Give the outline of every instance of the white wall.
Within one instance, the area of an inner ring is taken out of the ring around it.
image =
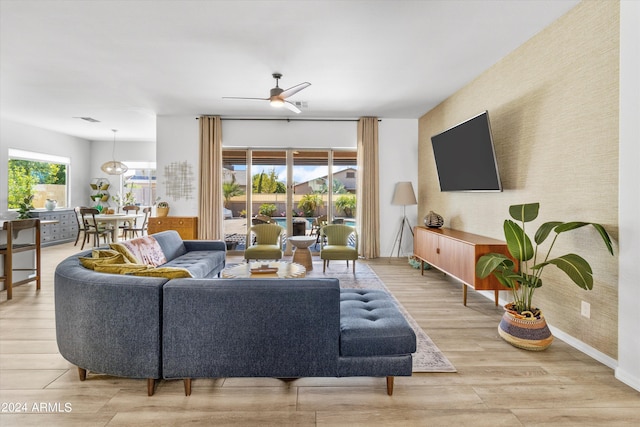
[[[89,191],[88,181],[91,169],[90,161],[91,155],[91,143],[87,140],[3,119],[0,122],[0,173],[0,215],[7,211],[8,183],[7,165],[9,148],[67,157],[71,159],[69,188],[70,196],[70,206],[85,204]]]
[[[619,248],[619,296],[618,365],[615,377],[640,391],[640,335],[637,330],[640,323],[640,312],[637,306],[640,299],[640,287],[637,282],[640,275],[640,225],[638,218],[640,207],[640,192],[637,187],[640,182],[640,173],[638,169],[640,162],[640,121],[640,80],[640,30],[637,24],[640,20],[640,1],[625,0],[620,3],[620,91],[619,194],[619,233],[620,237]]]
[[[303,148],[357,148],[357,122],[336,121],[332,122],[317,121],[245,121],[223,120],[222,137],[224,146],[248,147]],[[389,256],[402,214],[402,207],[390,205],[396,181],[412,181],[417,190],[417,169],[418,123],[416,119],[383,119],[379,124],[379,136],[380,174],[381,256]],[[157,150],[158,194],[163,195],[164,184],[163,169],[167,164],[177,161],[187,161],[194,165],[196,178],[198,174],[198,121],[192,116],[157,116]],[[194,200],[168,200],[171,206],[171,215],[197,216],[197,181]],[[401,254],[412,254],[412,241],[410,233],[406,233]],[[412,225],[416,224],[416,206],[407,207],[407,213]]]
[[[381,257],[387,257],[391,254],[395,239],[400,228],[403,211],[402,206],[391,205],[396,182],[411,181],[415,192],[417,192],[418,162],[418,119],[384,119],[379,125],[380,191],[380,223]],[[411,233],[405,228],[400,256],[413,254],[413,239]],[[412,227],[418,226],[417,213],[417,206],[406,206],[407,217]],[[393,252],[393,256],[398,255],[397,245]]]
[[[222,120],[222,138],[224,147],[257,147],[294,148],[298,147],[321,148],[356,148],[357,142],[357,122],[351,121],[256,121],[234,120]]]
[[[156,148],[157,194],[160,198],[170,204],[170,216],[198,216],[198,201],[199,135],[198,121],[192,116],[157,116],[156,125],[157,144]],[[185,162],[192,167],[194,175],[192,182],[192,196],[188,199],[166,198],[166,188],[165,167],[175,162],[181,163]]]
[[[114,145],[113,141],[90,141],[91,150],[90,167],[91,174],[90,178],[102,178],[108,180],[111,185],[110,192],[111,196],[115,195],[119,190],[118,186],[120,182],[119,176],[105,174],[101,169],[101,165],[105,162],[114,158]],[[124,163],[135,161],[136,162],[156,162],[156,142],[124,141],[118,140],[116,135],[115,152],[115,159]],[[84,204],[92,204],[88,196],[90,192],[87,184],[87,197]]]

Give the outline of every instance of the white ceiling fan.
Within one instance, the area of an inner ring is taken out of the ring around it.
[[[284,90],[278,86],[278,82],[282,75],[281,73],[273,73],[272,75],[276,82],[276,86],[270,90],[270,96],[266,98],[229,97],[223,97],[223,99],[244,100],[250,100],[269,101],[271,106],[279,108],[279,107],[283,107],[297,114],[301,112],[294,104],[286,100],[289,97],[311,85],[309,82],[304,82]]]

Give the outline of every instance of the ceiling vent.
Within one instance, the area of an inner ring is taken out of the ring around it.
[[[100,121],[91,117],[74,117],[72,118],[76,118],[92,123],[96,123],[100,122]]]
[[[293,104],[298,108],[301,109],[308,109],[308,102],[306,101],[289,101]]]

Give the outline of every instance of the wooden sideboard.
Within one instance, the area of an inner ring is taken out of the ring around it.
[[[148,234],[151,234],[167,230],[176,230],[180,235],[183,240],[193,240],[198,239],[198,217],[192,217],[165,216],[167,217],[150,217],[148,224]]]
[[[483,236],[456,230],[444,228],[431,228],[415,226],[414,255],[427,263],[464,283],[463,290],[463,304],[466,305],[467,299],[467,287],[471,287],[476,290],[494,290],[495,304],[498,305],[498,291],[510,289],[503,286],[492,276],[482,279],[476,276],[475,271],[476,262],[482,255],[492,252],[509,255],[506,243],[502,241]],[[422,262],[421,273],[424,274],[424,266]]]

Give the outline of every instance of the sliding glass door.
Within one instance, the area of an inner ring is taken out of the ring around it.
[[[348,219],[349,225],[355,225],[355,176],[357,168],[355,151],[320,150],[307,150],[223,149],[223,189],[225,209],[224,231],[228,249],[242,251],[246,245],[245,239],[249,226],[263,222],[275,222],[286,229],[286,235],[310,235],[317,231],[317,222],[343,222]],[[291,254],[291,247],[285,242],[285,254]]]

